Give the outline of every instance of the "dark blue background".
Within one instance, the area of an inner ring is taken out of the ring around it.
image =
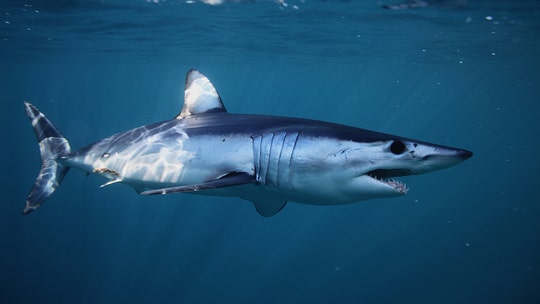
[[[0,230],[0,303],[491,303],[537,303],[540,298],[540,196],[538,191],[540,94],[540,8],[536,1],[470,1],[467,10],[424,9],[404,11],[382,10],[378,1],[324,2],[291,2],[286,8],[273,2],[236,3],[217,6],[169,1],[26,1],[6,1],[0,8],[0,108],[2,128]],[[282,212],[271,218],[261,218],[250,203],[240,199],[182,195],[142,197],[121,184],[98,189],[105,180],[71,170],[57,192],[37,211],[26,217],[19,214],[40,166],[38,147],[23,108],[23,101],[31,101],[53,121],[76,149],[119,131],[173,117],[181,109],[185,72],[192,67],[200,70],[212,80],[230,112],[294,116],[331,121],[472,150],[476,155],[461,165],[427,175],[402,178],[411,189],[407,196],[334,207],[288,204]]]

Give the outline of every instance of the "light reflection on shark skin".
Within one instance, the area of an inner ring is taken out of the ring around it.
[[[369,199],[401,196],[407,193],[408,187],[396,178],[400,176],[422,174],[456,165],[472,156],[470,151],[332,123],[299,118],[229,113],[212,83],[202,73],[191,69],[187,74],[183,109],[173,119],[144,126],[116,134],[73,152],[68,141],[48,119],[36,107],[26,102],[25,107],[40,146],[42,167],[26,202],[23,214],[27,214],[38,208],[56,189],[70,168],[76,168],[90,174],[100,175],[109,180],[101,187],[119,183],[127,184],[143,195],[182,193],[239,197],[252,202],[259,214],[267,217],[278,213],[288,201],[316,205],[332,205],[347,204]]]

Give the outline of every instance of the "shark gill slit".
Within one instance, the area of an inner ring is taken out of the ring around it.
[[[262,154],[265,158],[262,163],[261,170],[261,178],[263,182],[263,184],[268,184],[268,171],[270,163],[271,151],[271,147],[273,138],[273,134],[271,134],[266,136],[262,135],[262,146],[261,148]]]
[[[279,133],[273,133],[269,156],[269,167],[267,171],[267,180],[269,180],[273,186],[279,186],[279,171],[278,173],[280,158],[283,147],[285,135],[284,131]]]
[[[291,180],[290,171],[291,164],[295,147],[299,136],[298,132],[285,132],[285,136],[283,140],[282,148],[280,154],[278,166],[277,170],[278,172],[278,180],[287,183],[285,184],[290,184]],[[279,181],[277,184],[279,185]]]
[[[288,133],[284,132],[282,134],[281,132],[282,137],[280,139],[280,143],[281,145],[278,158],[277,157],[276,172],[276,181],[275,183],[278,188],[280,185],[279,181],[281,177],[280,172],[281,163],[283,152],[284,147],[286,146],[286,142],[287,134]]]

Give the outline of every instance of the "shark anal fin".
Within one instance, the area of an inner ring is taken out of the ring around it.
[[[279,199],[267,198],[249,198],[248,200],[252,202],[255,208],[260,215],[264,217],[270,217],[276,214],[284,208],[287,202]]]
[[[247,173],[241,172],[231,172],[217,179],[202,183],[198,184],[186,185],[166,188],[158,189],[154,189],[141,192],[140,194],[145,195],[167,194],[171,193],[188,192],[195,192],[199,191],[225,187],[235,186],[244,184],[255,183],[256,181],[254,176]]]

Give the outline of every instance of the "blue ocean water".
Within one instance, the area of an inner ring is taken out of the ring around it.
[[[250,1],[211,5],[196,1],[95,0],[13,1],[0,3],[0,119],[4,138],[0,154],[3,161],[0,242],[0,303],[538,303],[540,299],[540,197],[538,186],[540,143],[540,4],[536,1],[469,1],[466,8],[452,9],[433,7],[410,10],[384,10],[381,5],[400,1]],[[58,190],[39,210],[25,217],[19,214],[40,166],[38,147],[22,105],[28,100],[41,109],[67,137],[75,149],[120,131],[173,117],[181,109],[185,73],[190,67],[199,69],[212,80],[230,112],[295,116],[330,121],[467,149],[475,153],[474,157],[455,167],[425,175],[402,178],[411,189],[406,196],[339,206],[312,206],[289,203],[282,212],[268,219],[258,215],[251,204],[241,199],[182,195],[142,197],[121,184],[98,189],[105,180],[71,170]]]

